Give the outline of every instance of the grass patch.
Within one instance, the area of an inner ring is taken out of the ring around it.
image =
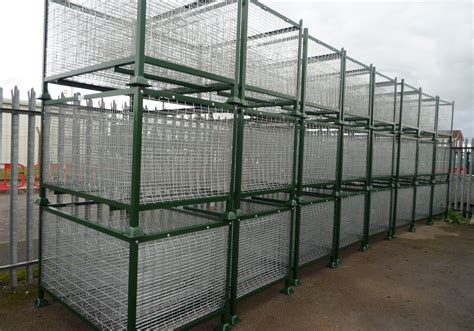
[[[448,209],[447,217],[445,220],[445,222],[447,222],[451,224],[465,224],[469,225],[470,223],[470,221],[464,217],[463,217],[462,213],[454,210],[450,208],[451,209]]]
[[[26,280],[26,267],[22,267],[18,269],[16,273],[18,282],[22,282]],[[9,272],[4,272],[0,273],[0,285],[5,285],[9,284]],[[39,271],[38,266],[34,266],[33,269],[33,278],[37,278],[39,274]]]

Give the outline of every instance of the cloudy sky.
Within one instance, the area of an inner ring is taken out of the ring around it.
[[[368,64],[374,64],[380,72],[396,77],[405,79],[408,84],[420,87],[428,94],[438,95],[445,100],[455,100],[456,110],[454,127],[464,130],[465,136],[474,137],[474,25],[474,9],[471,0],[380,1],[335,1],[261,0],[266,4],[295,20],[303,19],[305,25],[313,36],[337,48],[344,47],[350,56]],[[42,35],[43,3],[38,0],[0,1],[0,31],[2,31],[2,50],[0,54],[0,86],[8,90],[16,84],[24,91],[32,87],[39,90],[41,77]]]

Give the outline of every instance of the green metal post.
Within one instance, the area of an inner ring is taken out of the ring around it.
[[[448,215],[448,211],[450,207],[450,197],[449,199],[451,182],[453,167],[453,149],[452,151],[453,144],[453,140],[452,133],[453,129],[454,109],[454,101],[452,101],[451,125],[449,136],[449,145],[450,149],[449,160],[449,170],[447,178],[447,186],[446,203],[447,209],[446,207],[445,216],[447,219]]]
[[[369,121],[368,148],[367,147],[366,182],[365,207],[364,225],[363,232],[363,238],[361,244],[360,251],[367,251],[368,247],[368,241],[370,226],[371,204],[371,200],[372,192],[371,194],[372,180],[372,167],[374,131],[374,109],[375,87],[375,79],[376,81],[375,72],[376,72],[375,68],[371,64],[370,69],[370,79],[369,102],[369,112],[370,116]]]
[[[404,79],[402,79],[401,82],[400,94],[399,109],[398,129],[395,134],[398,142],[397,154],[395,174],[394,184],[395,188],[394,197],[394,205],[392,219],[392,226],[388,232],[387,237],[388,240],[391,240],[395,238],[396,227],[397,213],[398,200],[398,196],[400,185],[400,178],[399,180],[400,172],[400,161],[402,145],[402,129],[403,111],[404,85]],[[396,99],[397,91],[395,97],[395,105],[396,103]]]
[[[340,264],[339,253],[340,228],[342,209],[342,196],[341,198],[342,190],[343,167],[344,135],[344,111],[346,64],[346,52],[343,48],[341,51],[341,77],[340,84],[339,107],[338,121],[337,123],[339,130],[337,144],[336,173],[336,178],[334,190],[335,196],[335,215],[333,227],[333,233],[332,250],[329,264],[328,267],[335,268]]]
[[[46,75],[47,49],[48,23],[48,18],[49,0],[44,0],[44,12],[43,35],[43,56],[42,79],[43,82],[42,87],[42,95],[38,98],[42,101],[41,108],[41,126],[40,145],[40,161],[41,165],[40,176],[40,185],[39,200],[40,206],[39,210],[38,245],[38,292],[37,297],[34,303],[37,308],[42,307],[47,305],[48,303],[45,298],[45,294],[41,284],[42,274],[42,246],[43,238],[42,234],[43,224],[43,206],[49,205],[48,204],[46,193],[46,189],[43,184],[44,182],[44,169],[45,165],[44,158],[44,153],[43,146],[44,148],[45,109],[45,101],[51,99],[48,89],[48,83],[44,82],[44,79]]]
[[[392,157],[390,183],[391,190],[390,203],[390,213],[389,228],[387,232],[387,239],[390,234],[391,229],[395,227],[394,222],[395,222],[394,217],[396,217],[397,212],[396,210],[395,195],[396,187],[394,178],[396,169],[395,161],[397,153],[396,146],[397,146],[396,141],[396,135],[394,135],[394,139],[392,139]],[[396,106],[397,84],[397,78],[395,78],[394,83],[394,109],[393,107],[394,113],[394,124],[396,121]]]
[[[431,180],[430,203],[429,216],[427,221],[427,225],[432,225],[433,223],[433,212],[434,194],[436,179],[435,173],[436,171],[436,164],[437,160],[436,156],[437,150],[437,128],[438,124],[439,102],[439,96],[436,96],[435,115],[435,125],[433,137],[433,148],[432,169],[431,176],[430,180]]]
[[[418,178],[419,151],[420,131],[419,126],[420,128],[420,120],[421,104],[422,94],[422,90],[420,87],[419,92],[418,108],[417,129],[416,145],[415,162],[415,168],[414,185],[413,204],[412,219],[410,225],[409,231],[411,232],[415,232],[416,230],[416,212],[417,188],[419,183]]]

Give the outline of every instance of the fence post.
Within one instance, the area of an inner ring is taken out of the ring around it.
[[[27,207],[26,222],[26,260],[30,262],[33,258],[33,238],[32,234],[33,230],[34,192],[34,158],[35,136],[35,122],[36,118],[34,114],[29,114],[28,117],[27,150],[27,202],[26,209]],[[28,93],[28,110],[32,112],[36,110],[36,93],[32,88]],[[29,265],[26,269],[26,282],[30,284],[33,280],[33,266]]]
[[[466,195],[467,191],[466,185],[468,180],[468,178],[466,175],[467,171],[466,166],[467,166],[468,144],[468,139],[466,138],[462,147],[463,147],[461,156],[462,158],[461,168],[461,172],[460,174],[462,179],[461,190],[461,208],[463,216],[466,217],[466,211],[468,200]]]
[[[468,187],[466,203],[467,204],[466,209],[467,214],[471,216],[472,218],[471,202],[472,204],[472,181],[474,166],[473,162],[474,160],[473,151],[474,153],[474,138],[471,138],[471,144],[469,150],[468,158],[469,162],[467,162],[468,164],[468,175],[468,180],[467,187]]]
[[[11,164],[10,173],[10,231],[9,252],[10,264],[17,264],[17,210],[18,188],[18,151],[19,147],[18,143],[19,137],[19,114],[12,113],[11,118],[11,157],[10,166]],[[19,91],[16,86],[11,92],[12,100],[12,109],[19,109]],[[16,268],[10,269],[9,281],[10,287],[16,287],[17,283]]]
[[[0,112],[0,142],[1,140],[0,145],[0,163],[2,163],[3,158],[3,113]],[[0,108],[3,108],[3,88],[0,87]]]

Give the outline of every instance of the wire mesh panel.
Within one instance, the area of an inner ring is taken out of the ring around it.
[[[369,229],[369,234],[371,235],[382,232],[388,230],[390,224],[391,212],[392,190],[385,190],[383,191],[373,191],[371,194],[371,207]]]
[[[44,163],[45,183],[83,192],[110,199],[125,202],[130,202],[131,169],[133,130],[133,113],[127,108],[118,111],[113,104],[108,108],[103,101],[100,105],[72,105],[68,104],[45,107]]]
[[[314,184],[332,182],[335,180],[336,172],[337,146],[339,128],[337,128],[322,126],[314,123],[306,122],[305,125],[304,150],[303,154],[304,158],[303,171],[303,184]]]
[[[367,174],[367,159],[368,137],[368,133],[363,131],[354,130],[349,128],[344,128],[343,169],[343,180],[348,180],[365,179]]]
[[[137,313],[137,329],[154,329],[167,330],[176,329],[199,318],[223,308],[225,301],[226,276],[229,226],[215,228],[139,244],[138,275]]]
[[[241,297],[249,293],[273,282],[283,278],[288,275],[289,267],[291,217],[291,211],[287,211],[257,218],[241,221],[240,226],[239,245],[237,297]]]
[[[336,110],[339,106],[341,73],[341,53],[326,46],[317,40],[310,37],[308,41],[307,78],[306,76],[306,101]]]
[[[363,232],[365,212],[365,194],[359,194],[361,195],[356,195],[342,198],[342,204],[340,228],[340,236],[339,247],[341,248],[361,240],[363,236]]]
[[[389,123],[395,123],[395,105],[396,83],[394,80],[390,79],[383,75],[376,73],[375,79],[374,110],[374,120],[377,121]]]
[[[420,140],[419,142],[418,153],[418,175],[430,175],[432,172],[433,162],[434,146],[433,142]]]
[[[433,208],[433,215],[437,215],[446,212],[447,208],[447,196],[448,184],[446,183],[442,183],[440,184],[435,184],[434,187]]]
[[[397,226],[402,226],[410,223],[412,219],[413,206],[413,202],[414,188],[412,187],[407,187],[403,188],[398,188],[397,204],[396,223]]]
[[[449,166],[451,149],[449,144],[444,142],[438,142],[436,148],[436,162],[435,173],[438,174],[445,174],[449,173]]]
[[[372,177],[389,177],[393,175],[394,168],[395,162],[396,150],[394,149],[395,145],[396,137],[392,135],[383,135],[385,134],[374,133],[373,138],[374,139],[373,143],[372,166]]]
[[[453,108],[452,104],[444,102],[445,101],[440,101],[438,113],[438,123],[437,127],[438,133],[439,134],[443,136],[450,136],[452,133],[452,124],[453,112]]]
[[[416,169],[416,144],[417,144],[416,140],[411,138],[401,137],[400,155],[399,166],[399,176],[411,176],[415,175]]]
[[[348,58],[347,57],[346,64],[345,98],[344,106],[346,114],[360,116],[369,116],[369,105],[370,83],[370,69]]]
[[[103,234],[94,230],[72,222],[44,211],[42,225],[42,234],[41,285],[65,303],[101,329],[111,330],[126,329],[127,323],[128,275],[129,248],[128,243]]]
[[[209,197],[223,196],[229,192],[232,153],[233,114],[221,109],[190,104],[178,103],[167,100],[161,102],[149,102],[143,116],[141,191],[141,203],[151,203],[161,201],[182,200]]]
[[[428,217],[430,209],[430,202],[431,186],[420,186],[417,188],[416,203],[415,214],[415,218],[416,220]]]
[[[301,206],[300,235],[299,258],[299,266],[327,255],[331,252],[333,236],[334,214],[334,201],[324,202]]]
[[[407,127],[418,128],[418,114],[420,98],[420,94],[419,90],[410,87],[405,84],[404,88],[402,110],[402,125]]]
[[[294,145],[295,125],[294,121],[284,118],[269,117],[262,113],[261,115],[254,115],[246,113],[244,119],[243,148],[242,187],[243,192],[279,189],[287,189],[292,185],[293,175]]]
[[[268,8],[257,1],[249,0],[248,26],[246,80],[247,84],[272,91],[292,96],[296,96],[296,91],[298,76],[299,40],[299,33],[300,27],[292,23],[288,20],[276,15],[267,9]]]
[[[436,106],[436,99],[432,97],[425,94],[422,94],[421,106],[420,111],[420,123],[419,128],[424,131],[431,132],[435,132]]]

